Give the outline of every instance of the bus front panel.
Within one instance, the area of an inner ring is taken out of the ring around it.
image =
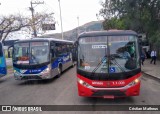
[[[82,96],[103,97],[113,97],[130,96],[134,96],[139,95],[140,83],[141,70],[140,67],[140,61],[138,45],[138,39],[136,35],[129,34],[117,35],[119,34],[113,35],[115,34],[109,35],[95,36],[90,34],[90,36],[84,37],[80,37],[78,41],[78,60],[77,67],[78,87],[79,95]],[[108,84],[109,86],[106,85]]]
[[[49,60],[49,42],[45,41],[29,41],[27,42],[19,42],[14,44],[13,57],[13,61],[14,73],[15,79],[20,80],[25,80],[47,79],[51,78],[51,66]]]

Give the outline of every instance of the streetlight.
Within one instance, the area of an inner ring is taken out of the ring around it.
[[[61,9],[60,0],[58,0],[59,4],[60,15],[61,27],[62,39],[63,41],[63,29],[62,20]]]

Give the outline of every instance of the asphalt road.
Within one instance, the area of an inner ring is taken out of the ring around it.
[[[4,77],[0,78],[0,105],[96,105],[127,105],[160,105],[160,99],[159,101],[160,91],[160,82],[151,79],[143,76],[141,85],[141,89],[140,96],[134,97],[123,98],[115,99],[92,98],[88,98],[80,97],[78,95],[76,79],[76,67],[72,68],[71,67],[68,71],[64,72],[60,78],[53,79],[49,81],[18,81],[14,79],[13,74],[10,74]],[[72,114],[74,112],[70,113],[68,111],[68,114]],[[99,112],[93,112],[97,114]],[[88,112],[89,114],[92,112]],[[102,112],[100,113],[104,113],[106,112]],[[142,113],[144,112],[139,112]]]

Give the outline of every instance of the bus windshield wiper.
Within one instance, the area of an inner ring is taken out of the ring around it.
[[[95,68],[91,73],[91,76],[94,75],[95,72],[101,65],[106,58],[106,56],[103,57],[103,58],[98,64]]]
[[[110,61],[114,61],[114,62],[118,67],[119,68],[120,68],[122,72],[126,72],[122,66],[118,63],[112,55],[109,57],[111,58]],[[106,58],[106,56],[104,56],[102,60],[101,60],[93,71],[92,70],[91,76],[94,75],[94,74],[96,71],[101,65]],[[109,60],[108,62],[110,63]]]
[[[33,62],[33,59],[38,65],[39,63],[39,62],[33,54],[31,54],[31,58]]]
[[[115,64],[120,68],[122,72],[126,72],[122,66],[118,63],[113,55],[110,56],[112,62],[113,60]]]

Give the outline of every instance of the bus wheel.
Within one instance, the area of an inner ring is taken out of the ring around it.
[[[58,73],[57,78],[59,78],[61,76],[62,72],[62,67],[60,65],[58,68]]]
[[[71,67],[73,68],[75,65],[75,63],[73,61]]]

